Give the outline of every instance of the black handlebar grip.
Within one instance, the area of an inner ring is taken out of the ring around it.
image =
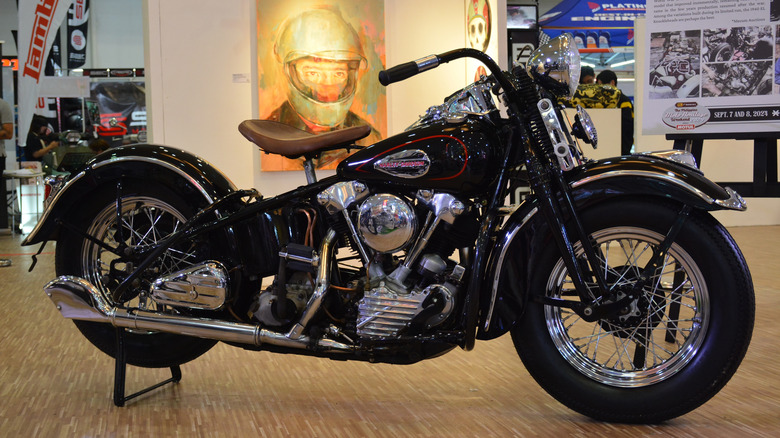
[[[389,69],[379,72],[379,82],[384,86],[404,80],[421,72],[416,61],[412,61],[406,63],[400,64]]]

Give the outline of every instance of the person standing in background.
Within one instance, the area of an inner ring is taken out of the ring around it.
[[[6,169],[6,149],[5,140],[11,139],[14,133],[13,126],[14,117],[12,108],[10,104],[4,100],[0,99],[0,173]],[[0,181],[0,194],[2,194],[2,211],[0,211],[0,229],[4,229],[8,228],[8,217],[5,205],[7,200],[6,183],[4,177]]]
[[[631,100],[621,92],[619,92],[619,98],[616,106],[621,109],[621,155],[630,155],[634,141],[634,109]],[[597,84],[608,85],[617,89],[617,83],[618,79],[616,74],[610,70],[603,70],[596,78]]]
[[[595,83],[595,72],[593,68],[588,66],[582,66],[581,68],[579,84],[591,84]]]
[[[52,130],[46,118],[34,113],[27,139],[27,143],[25,149],[25,161],[43,161],[51,151],[60,146],[59,141],[53,138],[57,136],[52,137]]]

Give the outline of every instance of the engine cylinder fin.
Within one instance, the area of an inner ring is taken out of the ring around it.
[[[357,329],[360,336],[372,338],[391,337],[398,335],[421,310],[423,301],[428,295],[421,293],[396,293],[383,283],[378,287],[373,289],[364,296],[359,305]]]

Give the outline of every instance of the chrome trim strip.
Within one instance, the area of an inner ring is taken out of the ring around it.
[[[744,208],[740,208],[736,206],[736,201],[732,202],[734,196],[730,195],[730,198],[726,200],[717,200],[711,197],[700,190],[685,182],[672,176],[655,172],[636,170],[620,170],[616,171],[612,171],[584,178],[574,182],[571,186],[575,188],[591,182],[614,177],[628,176],[647,177],[666,181],[674,184],[696,195],[709,204],[714,204],[724,208],[742,211],[747,208],[743,199]],[[733,202],[734,206],[731,205]]]
[[[136,161],[145,162],[168,168],[186,179],[202,193],[209,204],[213,203],[214,199],[210,197],[206,190],[189,175],[179,168],[161,160],[144,157],[131,156],[127,157],[113,158],[96,164],[91,168],[95,169],[118,162],[129,161]],[[56,205],[59,199],[68,189],[71,185],[75,183],[86,175],[86,170],[81,172],[64,184],[54,195],[54,197],[42,214],[41,217],[25,240],[26,241],[36,236],[42,226],[47,220],[52,207]],[[231,188],[235,190],[232,183]]]
[[[68,181],[57,190],[52,192],[53,197],[49,203],[44,202],[46,207],[40,217],[40,218],[34,227],[25,239],[22,244],[23,245],[34,236],[38,233],[40,228],[48,219],[49,214],[51,210],[57,203],[62,194],[65,193],[70,185],[85,175],[86,172],[82,171],[74,178]]]
[[[438,56],[434,55],[430,55],[423,58],[418,59],[414,61],[417,66],[418,70],[420,73],[433,68],[437,67],[439,64],[439,60]]]
[[[538,207],[534,207],[522,220],[519,226],[517,226],[507,235],[501,252],[498,259],[493,284],[490,304],[486,318],[484,329],[484,331],[489,330],[497,296],[499,279],[503,266],[507,251],[512,241],[519,230],[523,228],[528,221],[538,212]]]
[[[698,166],[694,155],[688,151],[680,150],[665,150],[663,151],[656,151],[640,152],[634,155],[660,158],[672,161],[695,170],[700,173],[702,173]]]
[[[181,169],[165,161],[153,158],[133,156],[126,157],[111,158],[108,160],[98,163],[91,168],[96,169],[119,162],[134,161],[146,162],[168,168],[186,179],[202,193],[209,204],[214,202],[214,200],[198,182],[188,174]],[[231,182],[231,189],[235,190],[236,189]]]

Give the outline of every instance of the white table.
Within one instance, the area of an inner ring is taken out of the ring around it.
[[[43,182],[44,173],[40,172],[32,171],[28,169],[20,169],[18,170],[7,170],[3,171],[3,178],[10,180],[11,184],[9,191],[16,193],[14,200],[19,208],[21,215],[20,223],[23,235],[32,230],[39,218],[42,210],[44,189]],[[11,224],[12,230],[16,230],[16,215],[13,214]],[[24,189],[23,191],[23,187],[34,186],[32,190]]]

